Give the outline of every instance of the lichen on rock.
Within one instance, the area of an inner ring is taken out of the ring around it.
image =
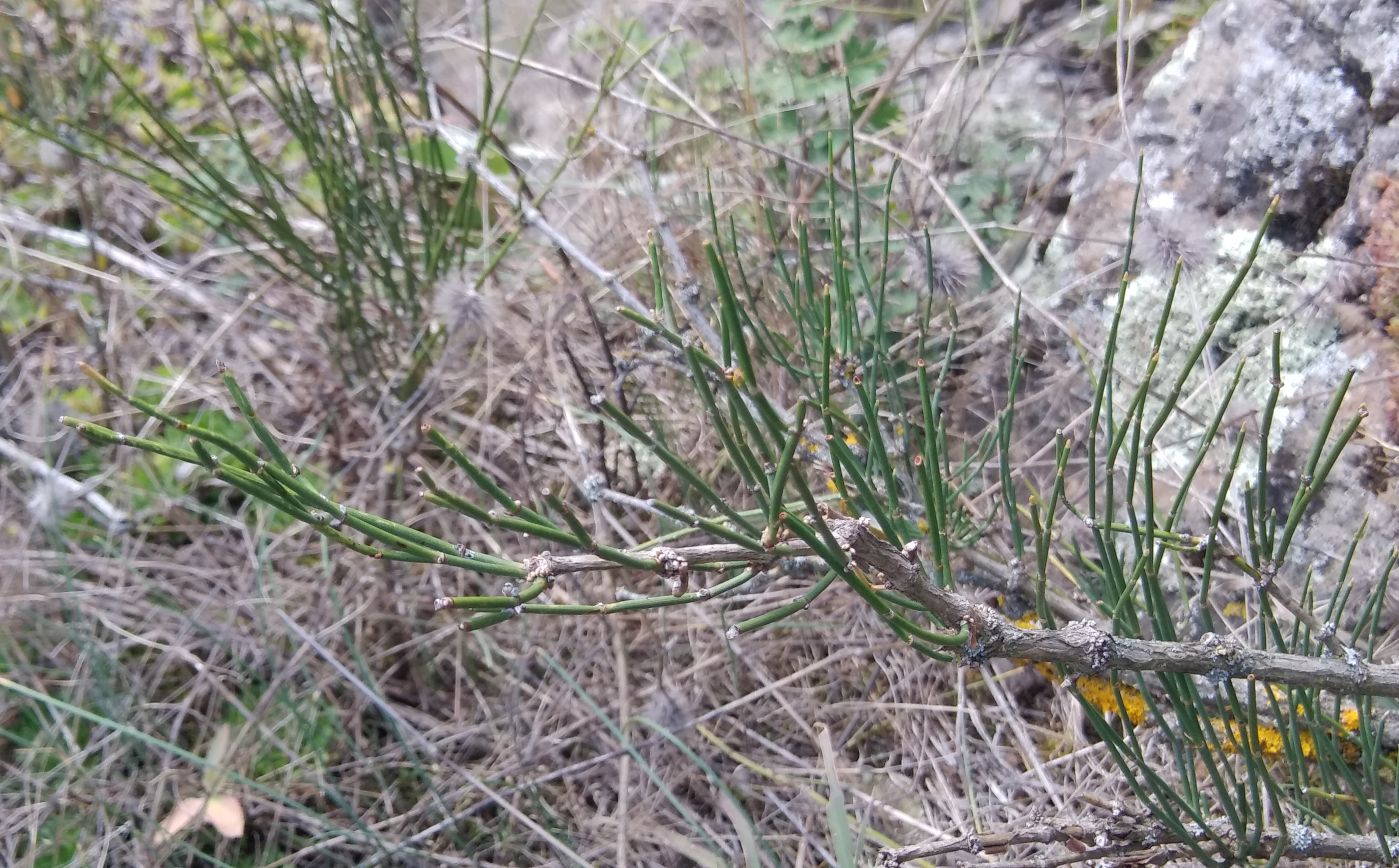
[[[1231,406],[1237,411],[1225,417],[1234,419],[1263,404],[1271,388],[1270,349],[1273,330],[1286,323],[1281,400],[1274,418],[1274,432],[1284,433],[1295,420],[1291,401],[1307,383],[1338,380],[1348,363],[1336,350],[1337,318],[1305,302],[1325,281],[1327,264],[1324,255],[1336,246],[1331,242],[1322,243],[1316,257],[1295,257],[1282,243],[1264,239],[1251,272],[1216,327],[1206,354],[1188,376],[1178,405],[1181,411],[1158,437],[1155,464],[1161,470],[1183,470],[1193,459],[1204,421],[1215,416],[1239,361],[1246,365]],[[1244,262],[1255,234],[1244,229],[1226,230],[1215,237],[1206,262],[1182,274],[1161,347],[1152,394],[1147,398],[1146,415],[1150,420],[1162,406],[1165,392],[1184,368],[1216,305]],[[1119,325],[1115,367],[1127,383],[1138,383],[1146,374],[1160,317],[1170,286],[1170,279],[1152,270],[1144,270],[1129,285]],[[1104,305],[1102,328],[1106,328],[1117,309],[1115,296]]]
[[[1284,512],[1302,481],[1307,457],[1324,428],[1325,407],[1349,367],[1357,372],[1331,436],[1365,404],[1371,412],[1363,434],[1343,455],[1295,538],[1289,576],[1332,570],[1367,514],[1374,528],[1399,520],[1399,486],[1387,483],[1394,456],[1376,455],[1399,434],[1399,394],[1381,372],[1399,367],[1399,343],[1385,333],[1388,240],[1381,194],[1367,177],[1399,177],[1399,19],[1390,0],[1338,0],[1323,4],[1291,4],[1275,0],[1219,0],[1138,95],[1128,100],[1118,133],[1075,165],[1071,202],[1041,265],[1020,274],[1087,344],[1104,339],[1115,310],[1117,285],[1134,195],[1141,193],[1127,293],[1114,363],[1121,377],[1114,395],[1119,419],[1147,368],[1161,308],[1176,259],[1185,264],[1147,406],[1150,420],[1243,260],[1272,197],[1281,203],[1253,268],[1218,324],[1201,362],[1184,381],[1179,414],[1156,438],[1152,461],[1163,485],[1188,464],[1240,361],[1246,366],[1225,419],[1227,445],[1243,430],[1246,463],[1233,480],[1236,494],[1256,460],[1261,410],[1271,389],[1271,334],[1282,331],[1282,386],[1270,436],[1269,497]],[[1353,575],[1371,575],[1389,543],[1375,539],[1357,550]],[[1195,483],[1221,478],[1226,454],[1209,459]]]

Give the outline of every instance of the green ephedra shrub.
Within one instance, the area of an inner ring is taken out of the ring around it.
[[[1159,352],[1175,301],[1175,283],[1165,298],[1145,376],[1129,381],[1114,366],[1119,318],[1109,328],[1101,365],[1086,373],[1091,401],[1078,427],[1057,433],[1048,485],[1038,491],[1017,468],[1017,401],[1025,375],[1017,308],[1003,360],[1006,394],[994,422],[978,437],[950,434],[945,403],[961,327],[945,299],[923,290],[907,305],[887,221],[879,244],[861,244],[860,209],[830,209],[831,219],[821,227],[822,255],[803,222],[789,240],[769,212],[758,213],[777,254],[762,275],[745,266],[735,233],[705,245],[710,291],[685,299],[673,291],[660,247],[651,245],[649,309],[618,308],[643,340],[689,375],[676,380],[719,445],[719,455],[681,455],[668,442],[665,414],[623,409],[615,394],[594,396],[589,410],[682,498],[674,501],[622,493],[593,476],[564,491],[520,491],[483,470],[470,444],[427,424],[416,475],[426,504],[495,527],[517,541],[513,556],[493,556],[427,530],[417,506],[391,517],[360,510],[298,470],[312,455],[289,456],[230,372],[223,381],[252,438],[235,438],[183,422],[89,369],[103,390],[189,437],[185,446],[131,436],[86,420],[64,419],[91,441],[151,452],[182,462],[303,523],[356,556],[459,568],[473,592],[434,600],[475,632],[507,623],[689,606],[725,606],[727,597],[765,573],[790,570],[809,577],[805,592],[716,636],[741,648],[749,635],[780,624],[824,594],[854,594],[913,653],[950,667],[988,668],[995,660],[1028,661],[1072,692],[1141,804],[1104,822],[1045,820],[995,839],[932,842],[883,853],[888,864],[995,843],[1090,840],[1102,858],[1157,847],[1209,865],[1334,855],[1390,862],[1396,779],[1395,737],[1385,728],[1381,704],[1399,696],[1399,669],[1372,661],[1393,552],[1378,582],[1341,610],[1353,585],[1347,557],[1328,609],[1297,572],[1292,551],[1298,528],[1364,416],[1340,414],[1350,374],[1338,382],[1295,491],[1281,497],[1269,475],[1270,423],[1280,390],[1281,336],[1271,346],[1272,391],[1255,431],[1227,432],[1222,427],[1244,369],[1242,362],[1210,419],[1194,419],[1193,457],[1183,479],[1158,488],[1152,457],[1164,429],[1179,420],[1183,386],[1209,350],[1215,328],[1246,281],[1272,213],[1267,214],[1250,250],[1178,369],[1165,370]],[[582,603],[555,599],[556,583],[608,569],[657,577],[657,592]],[[1211,583],[1225,569],[1248,576],[1262,627],[1248,644],[1218,620]],[[958,565],[970,557],[985,565],[993,537],[1014,554],[995,581],[1000,606],[988,605]],[[626,550],[603,542],[589,516],[595,508],[649,531],[655,542]],[[990,492],[997,507],[988,515],[970,510],[968,496]],[[932,244],[922,239],[928,288],[938,285]],[[1124,272],[1116,310],[1133,287]],[[1247,441],[1259,457],[1243,462]]]

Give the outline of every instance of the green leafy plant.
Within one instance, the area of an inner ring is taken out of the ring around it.
[[[885,78],[891,67],[886,48],[876,40],[859,34],[856,14],[797,4],[776,3],[770,8],[776,22],[773,38],[779,51],[744,83],[750,107],[758,112],[754,127],[761,138],[803,158],[809,165],[837,168],[853,143],[855,132],[875,134],[895,126],[903,117],[897,101],[889,98]],[[849,205],[849,197],[843,192],[832,198],[829,193],[830,178],[813,178],[803,177],[796,191],[801,201],[813,203],[818,212],[831,204]],[[853,172],[848,182],[868,195],[879,196],[878,185],[865,189],[868,180]],[[773,172],[779,183],[788,181],[792,167],[783,161]],[[848,223],[852,216],[847,209],[842,215]]]

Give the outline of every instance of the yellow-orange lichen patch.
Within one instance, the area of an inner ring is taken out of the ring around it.
[[[1377,264],[1378,277],[1370,292],[1369,302],[1371,310],[1391,337],[1399,339],[1399,180],[1380,175],[1373,181],[1382,192],[1371,215],[1370,227],[1363,247],[1371,260]]]
[[[1083,700],[1103,714],[1124,717],[1134,728],[1146,722],[1148,715],[1148,702],[1140,690],[1097,675],[1080,675],[1071,680],[1071,685]],[[1261,723],[1254,727],[1252,743],[1260,755],[1274,759],[1286,756],[1287,745],[1284,733],[1277,726]],[[1208,722],[1218,736],[1224,750],[1235,753],[1245,742],[1245,730],[1238,720],[1222,717],[1210,717]],[[1343,736],[1356,733],[1360,727],[1360,715],[1355,707],[1347,707],[1340,711],[1337,719],[1338,733]],[[1303,758],[1314,759],[1317,755],[1317,742],[1312,732],[1305,729],[1297,734],[1297,748]],[[1063,682],[1054,666],[1043,662],[1019,661],[1023,665],[1028,665],[1053,684]],[[1352,739],[1341,740],[1338,748],[1340,755],[1351,763],[1359,758],[1359,747]],[[1015,626],[1028,630],[1039,629],[1041,623],[1033,611],[1012,620]],[[1295,722],[1305,721],[1305,710],[1297,707]],[[1282,700],[1283,694],[1274,687],[1274,696]]]

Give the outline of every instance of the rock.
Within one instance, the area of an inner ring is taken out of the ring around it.
[[[1314,242],[1322,224],[1345,200],[1351,173],[1361,158],[1375,121],[1367,99],[1372,96],[1371,75],[1340,49],[1335,33],[1277,0],[1225,0],[1210,11],[1166,65],[1155,74],[1134,106],[1130,136],[1095,152],[1076,173],[1068,222],[1077,236],[1122,237],[1122,211],[1115,207],[1129,204],[1136,181],[1135,158],[1123,159],[1123,149],[1145,153],[1148,213],[1177,210],[1209,219],[1203,225],[1236,228],[1253,227],[1274,194],[1284,201],[1271,235],[1297,251]],[[1084,271],[1118,254],[1117,248],[1086,244],[1075,253]]]
[[[1294,583],[1314,568],[1318,598],[1332,594],[1339,562],[1366,515],[1372,529],[1393,527],[1399,516],[1399,486],[1393,481],[1399,394],[1388,372],[1399,371],[1399,271],[1383,265],[1399,261],[1399,20],[1393,0],[1343,0],[1290,4],[1273,0],[1221,0],[1128,105],[1126,130],[1087,155],[1075,168],[1069,206],[1041,268],[1026,279],[1084,336],[1103,336],[1114,309],[1122,246],[1137,183],[1137,155],[1143,156],[1142,201],[1119,351],[1122,371],[1133,377],[1145,372],[1158,315],[1176,258],[1185,265],[1156,379],[1170,382],[1240,264],[1271,198],[1280,196],[1280,207],[1253,271],[1218,328],[1200,368],[1187,382],[1180,407],[1194,420],[1164,431],[1155,456],[1158,472],[1182,471],[1194,449],[1188,430],[1214,414],[1225,383],[1240,359],[1248,360],[1244,379],[1225,419],[1248,430],[1247,448],[1256,454],[1259,413],[1269,391],[1268,350],[1274,328],[1283,329],[1283,390],[1271,440],[1272,502],[1284,516],[1298,487],[1327,402],[1348,367],[1357,372],[1332,436],[1362,404],[1371,412],[1359,438],[1345,453],[1298,533],[1285,572]],[[1392,534],[1373,532],[1358,551],[1353,577],[1365,591],[1392,546]],[[1064,295],[1060,287],[1086,286],[1086,294]],[[1223,478],[1217,466],[1196,484]]]

